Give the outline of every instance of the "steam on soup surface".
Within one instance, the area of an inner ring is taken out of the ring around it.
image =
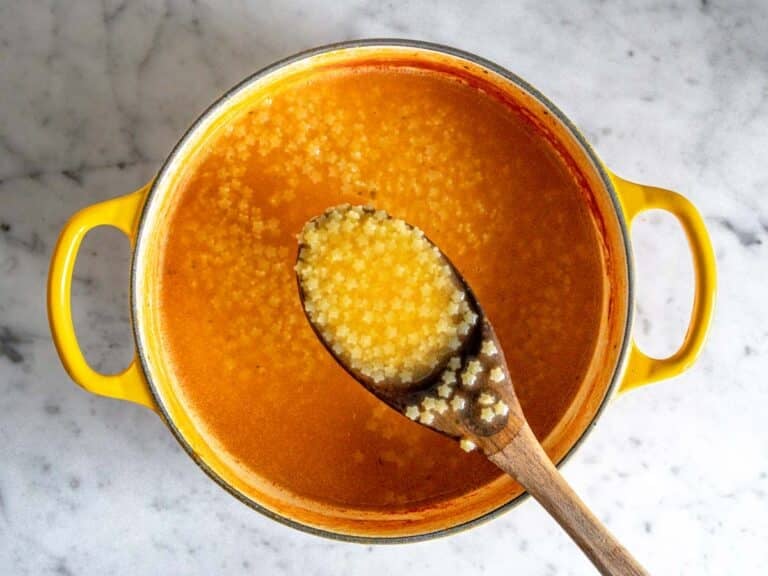
[[[581,383],[595,345],[601,313],[602,275],[597,237],[581,191],[566,166],[535,128],[512,108],[476,88],[436,72],[385,66],[316,71],[273,89],[215,133],[186,169],[176,191],[161,266],[160,302],[162,334],[180,397],[206,436],[243,475],[267,481],[305,498],[357,508],[403,508],[465,493],[494,479],[501,473],[480,454],[464,454],[456,443],[402,417],[374,398],[340,368],[319,342],[302,313],[295,281],[296,236],[306,221],[333,205],[367,203],[420,227],[453,261],[472,286],[501,339],[522,405],[534,430],[542,439],[560,419]],[[419,294],[403,294],[417,302]]]

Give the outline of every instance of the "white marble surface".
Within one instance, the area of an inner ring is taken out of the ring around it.
[[[588,135],[608,164],[621,175],[685,192],[700,208],[709,224],[719,261],[720,291],[714,328],[700,362],[686,375],[615,400],[590,439],[564,469],[567,478],[654,574],[768,574],[768,321],[768,168],[768,6],[764,1],[590,2],[381,2],[370,0],[330,2],[51,2],[0,1],[0,574],[93,574],[435,574],[439,573],[565,575],[593,573],[581,554],[533,502],[470,532],[428,543],[394,547],[374,547],[330,542],[282,527],[239,504],[198,470],[155,416],[142,408],[89,395],[71,383],[60,365],[49,336],[43,299],[50,250],[65,219],[82,206],[130,191],[149,179],[182,131],[211,100],[241,78],[273,60],[303,48],[348,38],[386,36],[421,38],[458,46],[497,61],[531,81],[563,108]],[[127,242],[115,231],[97,231],[88,239],[77,268],[74,309],[89,359],[102,370],[124,367],[133,350],[127,323]],[[682,234],[669,215],[648,214],[634,232],[639,263],[640,314],[635,332],[648,351],[665,354],[680,340],[690,305],[691,270]]]

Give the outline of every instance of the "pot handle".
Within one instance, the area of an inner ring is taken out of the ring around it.
[[[682,344],[676,352],[667,358],[660,359],[650,357],[643,353],[633,340],[624,379],[618,391],[623,392],[680,374],[689,368],[699,355],[711,322],[716,291],[716,263],[712,244],[703,219],[693,204],[680,194],[660,188],[638,184],[623,179],[611,173],[611,178],[620,200],[627,223],[631,226],[633,219],[641,212],[652,209],[660,209],[668,211],[678,219],[687,237],[693,260],[695,283],[694,298],[690,322]]]
[[[53,252],[48,281],[47,301],[49,320],[54,343],[64,367],[74,381],[88,391],[105,396],[134,402],[157,411],[156,405],[150,393],[135,354],[130,364],[123,372],[112,375],[101,374],[93,369],[87,362],[78,343],[71,311],[71,287],[74,268],[80,245],[86,234],[93,228],[105,225],[115,227],[127,235],[133,250],[138,219],[150,183],[136,192],[84,208],[71,217],[64,227]]]

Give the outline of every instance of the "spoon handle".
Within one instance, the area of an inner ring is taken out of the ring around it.
[[[603,575],[614,576],[647,576],[647,572],[592,513],[568,484],[550,460],[528,425],[524,424],[517,435],[502,450],[491,456],[490,460],[513,477],[542,505],[570,536]]]

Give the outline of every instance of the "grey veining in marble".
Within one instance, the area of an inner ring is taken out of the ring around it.
[[[136,189],[150,178],[181,133],[214,97],[263,65],[303,48],[353,37],[392,36],[427,39],[473,51],[515,71],[551,97],[585,132],[609,166],[625,177],[682,191],[699,207],[709,225],[718,257],[720,289],[714,327],[700,362],[684,376],[616,399],[584,446],[563,470],[576,489],[654,574],[768,574],[768,298],[768,5],[762,0],[571,2],[381,2],[369,0],[228,2],[168,1],[38,2],[0,1],[0,574],[345,574],[460,573],[569,575],[593,573],[586,560],[554,524],[532,501],[481,528],[439,541],[399,547],[371,547],[330,542],[279,526],[238,503],[200,472],[154,415],[139,407],[93,396],[74,385],[63,371],[50,340],[44,302],[49,255],[64,221],[80,207]],[[638,266],[639,313],[635,336],[649,353],[669,354],[682,337],[690,307],[692,272],[682,232],[669,214],[644,214],[634,232]],[[115,231],[97,230],[87,239],[77,265],[74,298],[77,327],[89,359],[99,370],[116,371],[132,356],[127,307],[128,242]]]

